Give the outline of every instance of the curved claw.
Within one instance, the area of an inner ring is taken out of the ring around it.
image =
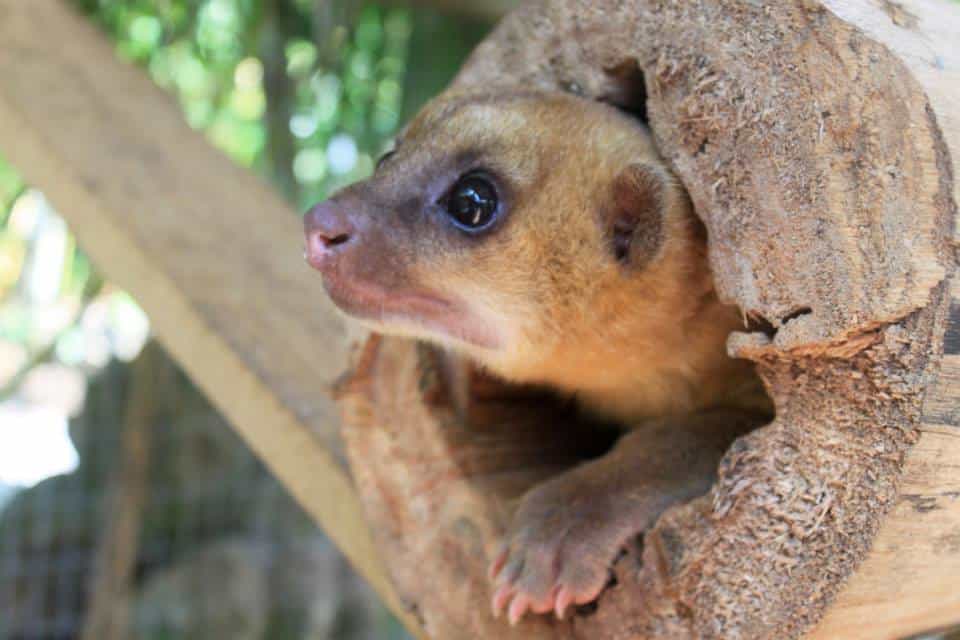
[[[488,572],[488,577],[490,581],[494,581],[499,575],[506,564],[508,557],[508,550],[505,546],[502,550],[500,550],[491,563]]]
[[[492,597],[492,613],[495,618],[499,618],[507,604],[513,596],[514,590],[512,586],[508,584],[499,587]]]
[[[574,595],[566,587],[562,587],[558,592],[556,597],[554,610],[558,620],[563,620],[567,609],[574,602]]]
[[[519,592],[514,598],[510,606],[508,614],[508,619],[511,626],[515,626],[522,618],[527,611],[531,600],[524,594]]]

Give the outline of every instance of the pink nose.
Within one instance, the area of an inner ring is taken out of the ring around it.
[[[304,217],[304,229],[306,241],[306,259],[310,265],[317,269],[322,270],[337,254],[342,252],[350,243],[356,231],[347,214],[333,202],[328,201],[319,204],[312,208]]]

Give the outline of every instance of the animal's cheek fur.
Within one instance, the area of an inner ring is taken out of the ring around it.
[[[478,270],[465,269],[438,279],[438,285],[443,287],[450,295],[463,301],[489,322],[496,322],[501,333],[515,341],[531,329],[531,323],[543,314],[543,310],[535,303],[535,297],[530,295],[530,282],[524,282],[524,278],[515,272],[490,269],[482,277],[478,277]]]
[[[545,339],[543,318],[549,315],[537,301],[538,295],[531,295],[537,284],[525,277],[522,269],[504,269],[502,260],[484,260],[481,251],[461,255],[455,259],[449,256],[418,264],[413,276],[424,288],[434,291],[462,306],[466,307],[473,321],[482,325],[500,338],[501,346],[496,350],[465,350],[478,362],[505,378],[516,379],[511,373],[517,362],[538,358],[539,344]]]

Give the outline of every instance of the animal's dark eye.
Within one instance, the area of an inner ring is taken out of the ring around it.
[[[386,152],[378,159],[376,163],[375,170],[379,170],[389,159],[395,155],[395,150],[391,150]]]
[[[445,203],[446,213],[457,226],[468,231],[479,231],[489,226],[495,219],[498,208],[498,197],[496,189],[489,179],[481,174],[473,173],[460,178],[450,191]]]

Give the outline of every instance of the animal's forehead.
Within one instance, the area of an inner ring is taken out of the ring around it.
[[[489,93],[459,93],[447,94],[427,104],[399,137],[398,144],[399,157],[391,174],[411,176],[421,181],[438,173],[446,174],[481,167],[508,178],[520,185],[530,183],[547,168],[565,167],[571,171],[590,163],[603,146],[598,144],[605,114],[586,101],[559,93],[518,90],[513,92]]]
[[[529,106],[517,101],[501,102],[476,100],[468,102],[441,103],[436,105],[431,105],[421,113],[411,125],[404,137],[412,142],[428,142],[440,136],[446,141],[457,141],[461,143],[488,143],[500,139],[514,139],[530,129],[532,125]]]

